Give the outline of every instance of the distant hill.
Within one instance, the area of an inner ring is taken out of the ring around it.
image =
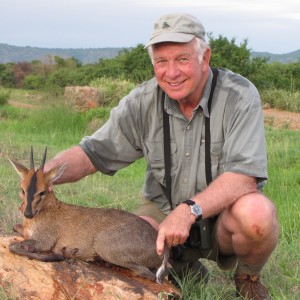
[[[28,46],[24,47],[14,46],[6,44],[0,43],[0,63],[21,62],[25,61],[30,62],[34,60],[38,60],[42,61],[46,63],[49,62],[49,57],[58,56],[65,59],[73,57],[77,59],[84,64],[91,64],[96,63],[102,58],[104,59],[116,57],[123,48],[101,48],[71,49],[49,48],[44,48],[32,47]]]
[[[110,58],[114,58],[123,48],[73,48],[66,49],[58,48],[42,48],[26,46],[27,47],[14,46],[6,44],[0,43],[0,63],[5,64],[11,62],[15,63],[18,62],[23,62],[25,61],[30,62],[34,60],[38,60],[42,61],[46,63],[50,61],[49,57],[58,56],[65,59],[73,57],[77,59],[84,64],[90,64],[97,63],[101,58],[105,59]],[[285,54],[274,54],[266,52],[256,52],[254,51],[250,53],[254,57],[260,56],[269,58],[269,62],[273,62],[275,61],[283,63],[287,63],[298,62],[300,59],[300,50],[299,50]]]
[[[258,52],[252,51],[251,54],[254,57],[260,56],[261,57],[266,57],[270,60],[267,61],[270,63],[274,62],[287,63],[295,63],[299,61],[300,61],[300,48],[299,50],[284,54],[274,54],[267,52]]]

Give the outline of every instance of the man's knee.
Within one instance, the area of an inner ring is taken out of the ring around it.
[[[272,237],[273,238],[278,239],[279,227],[277,216],[276,209],[273,203],[266,197],[262,193],[258,192],[245,195],[237,200],[230,210],[234,218],[241,227],[243,233],[253,240],[258,242]]]

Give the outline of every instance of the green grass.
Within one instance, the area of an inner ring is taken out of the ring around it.
[[[48,146],[48,157],[50,158],[60,151],[78,143],[84,135],[91,133],[90,116],[73,112],[66,108],[60,103],[54,103],[42,102],[44,107],[38,110],[5,106],[0,107],[0,162],[1,166],[0,179],[0,234],[8,234],[12,233],[12,225],[20,219],[18,208],[20,204],[19,193],[19,178],[8,161],[8,156],[28,166],[30,146],[33,145],[36,163],[40,162],[45,146]],[[273,200],[277,208],[281,227],[280,242],[263,271],[263,281],[270,289],[273,299],[300,299],[300,204],[299,200],[300,190],[300,132],[288,130],[277,130],[267,126],[266,133],[268,149],[269,171],[269,180],[265,190],[266,195]],[[136,208],[139,202],[145,169],[145,161],[141,159],[112,177],[97,173],[76,183],[55,186],[55,190],[59,199],[69,203],[92,206],[104,206],[125,209],[130,211]],[[185,299],[234,299],[234,287],[232,279],[232,272],[221,272],[214,263],[203,260],[210,270],[210,283],[206,286],[194,283],[193,278],[188,277],[181,283]],[[0,298],[3,299],[2,292],[0,288]]]

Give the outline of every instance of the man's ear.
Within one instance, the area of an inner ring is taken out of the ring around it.
[[[210,66],[211,50],[209,47],[208,50],[207,48],[203,56],[203,72],[207,71],[208,70]]]

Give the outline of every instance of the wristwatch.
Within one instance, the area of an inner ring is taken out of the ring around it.
[[[189,199],[182,202],[183,203],[189,205],[191,209],[191,213],[196,216],[196,221],[198,221],[202,219],[202,208],[192,200]]]

